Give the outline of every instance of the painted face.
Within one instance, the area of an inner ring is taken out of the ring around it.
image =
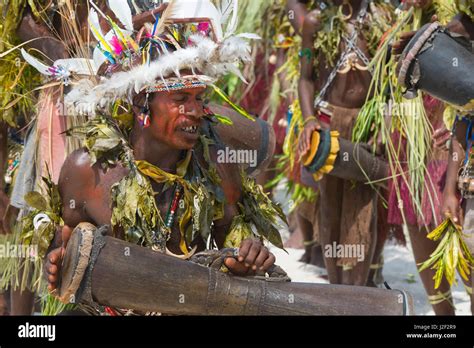
[[[197,141],[199,136],[199,131],[204,114],[203,107],[203,99],[206,88],[191,88],[179,90],[155,93],[149,103],[151,119],[150,127],[148,129],[152,134],[154,138],[174,148],[184,150],[193,148]]]

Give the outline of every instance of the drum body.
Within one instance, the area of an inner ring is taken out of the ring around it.
[[[474,56],[470,41],[463,36],[451,33],[437,23],[431,23],[422,27],[407,45],[400,61],[399,83],[409,91],[404,95],[409,98],[416,96],[416,90],[421,90],[441,100],[459,107],[466,111],[474,111]]]
[[[357,143],[338,137],[336,147],[333,142],[326,141],[329,137],[329,130],[319,131],[321,139],[317,150],[311,162],[301,168],[301,182],[305,185],[310,187],[317,188],[317,182],[319,178],[313,174],[321,169],[327,163],[331,154],[338,154],[333,162],[331,159],[331,167],[330,171],[325,171],[325,175],[334,176],[346,180],[352,180],[364,183],[385,184],[389,176],[389,168],[387,162],[371,152],[367,144]],[[326,148],[331,146],[332,149]]]
[[[413,299],[403,291],[351,286],[267,281],[248,277],[244,278],[232,276],[216,269],[202,266],[189,261],[182,260],[107,236],[103,236],[103,231],[88,223],[81,223],[75,229],[68,243],[61,271],[61,282],[59,296],[64,302],[93,302],[118,308],[124,308],[147,312],[194,315],[405,315],[413,313]]]
[[[230,126],[221,124],[216,125],[215,128],[224,146],[224,150],[229,154],[229,150],[237,151],[233,155],[244,160],[242,164],[250,176],[255,177],[267,168],[273,157],[276,142],[274,130],[270,124],[259,118],[255,118],[255,122],[242,116],[232,109],[214,104],[210,106],[211,111],[217,114],[225,116],[231,119],[234,125]]]

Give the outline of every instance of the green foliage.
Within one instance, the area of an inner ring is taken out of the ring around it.
[[[87,149],[91,160],[91,165],[93,165],[99,161],[104,168],[119,162],[126,160],[126,156],[131,151],[127,145],[119,128],[110,119],[99,116],[89,120],[82,126],[78,126],[71,129],[66,132],[67,135],[76,137],[82,140],[84,145]]]
[[[455,2],[456,7],[458,10],[458,11],[463,13],[470,17],[474,22],[474,5],[471,0],[454,0]]]
[[[253,121],[255,121],[254,117],[252,116],[245,110],[241,107],[233,102],[231,100],[220,88],[213,84],[210,86],[212,86],[216,94],[226,103],[233,109],[241,115]]]
[[[215,142],[202,134],[195,149],[195,153],[201,153],[207,163],[206,167],[202,166],[197,158],[190,151],[183,162],[178,163],[177,174],[168,173],[145,161],[135,161],[131,149],[116,125],[110,119],[98,117],[89,121],[82,127],[77,127],[69,131],[69,135],[81,137],[88,150],[93,163],[100,163],[106,166],[121,163],[129,168],[129,173],[111,188],[112,226],[124,228],[126,240],[148,246],[157,246],[163,251],[171,232],[166,226],[156,205],[154,192],[149,179],[164,185],[162,192],[178,183],[183,188],[182,205],[178,211],[180,232],[188,245],[199,235],[206,241],[210,234],[212,222],[223,217],[225,196],[220,185],[221,181],[215,165],[210,158],[209,148]],[[278,231],[273,225],[275,218],[272,214],[280,215],[284,219],[283,212],[266,197],[261,189],[250,179],[244,176],[243,183],[246,189],[241,205],[241,212],[245,218],[253,221],[261,235],[277,245],[282,246]],[[43,204],[38,197],[32,196],[35,205]],[[234,229],[230,238],[235,240],[240,238]],[[242,234],[249,231],[241,229]]]
[[[11,257],[6,259],[3,265],[0,284],[0,288],[5,288],[10,286],[14,289],[20,288],[21,290],[28,289],[32,291],[44,291],[43,276],[43,259],[54,237],[57,227],[62,225],[63,221],[61,217],[61,202],[58,187],[52,181],[50,176],[43,178],[43,186],[41,192],[30,192],[25,195],[25,200],[32,209],[20,222],[16,224],[10,241],[11,245],[22,246],[25,251],[29,248],[32,254],[36,248],[37,254],[22,255],[26,257]],[[33,221],[38,214],[44,214],[50,221],[46,220],[35,229]]]
[[[64,311],[73,309],[77,306],[74,304],[65,304],[60,301],[55,297],[48,293],[41,297],[41,314],[44,316],[56,316]]]
[[[353,142],[367,142],[374,139],[374,151],[378,141],[385,145],[386,156],[391,172],[401,177],[401,182],[405,183],[412,198],[413,207],[422,217],[422,201],[426,186],[433,185],[427,172],[426,162],[431,152],[432,126],[424,108],[422,95],[420,94],[417,98],[408,100],[403,97],[401,88],[398,84],[396,70],[397,62],[395,58],[387,59],[388,46],[401,32],[419,29],[422,23],[422,10],[412,8],[408,11],[401,14],[396,24],[380,46],[371,63],[374,70],[367,100],[360,112],[353,130],[352,138]],[[406,145],[392,143],[392,136],[394,131],[398,131],[405,141]],[[394,179],[394,188],[398,199],[401,200],[399,181]],[[429,201],[434,211],[433,198],[429,196]],[[402,163],[401,157],[406,157],[406,163]],[[405,218],[403,209],[401,217]],[[427,190],[429,194],[434,190]]]
[[[283,243],[279,232],[277,228],[277,218],[279,217],[283,222],[287,223],[285,215],[280,206],[272,202],[260,186],[252,179],[246,176],[242,172],[243,197],[242,202],[238,204],[240,211],[240,215],[236,216],[231,226],[236,230],[230,230],[230,235],[226,242],[230,243],[225,246],[239,246],[230,244],[233,241],[238,241],[245,237],[236,237],[236,231],[242,232],[242,236],[246,236],[252,232],[253,233],[251,226],[255,227],[257,235],[267,240],[275,246],[283,249]]]
[[[34,110],[35,99],[32,92],[40,83],[40,75],[36,70],[21,59],[18,50],[14,50],[5,55],[5,53],[20,43],[15,33],[23,15],[23,11],[26,6],[26,0],[0,1],[0,12],[3,18],[0,24],[0,119],[6,122],[12,127],[16,126],[17,116],[22,115],[27,118],[30,117]],[[35,3],[31,0],[27,2]]]
[[[465,281],[469,281],[469,276],[474,265],[474,258],[464,240],[467,236],[462,233],[462,227],[453,222],[450,216],[437,227],[437,228],[427,235],[428,239],[435,241],[441,240],[434,252],[430,255],[429,259],[424,262],[420,265],[419,272],[431,267],[436,270],[434,277],[435,283],[434,288],[437,289],[439,287],[444,276],[450,285],[456,282],[455,274],[457,270],[461,276]]]
[[[127,175],[111,187],[112,216],[111,221],[112,226],[119,226],[123,228],[125,232],[125,240],[134,243],[146,245],[152,245],[152,235],[154,230],[159,230],[162,234],[160,239],[160,243],[163,250],[166,242],[169,235],[169,231],[166,227],[159,213],[155,202],[153,190],[150,183],[137,169],[133,167]]]

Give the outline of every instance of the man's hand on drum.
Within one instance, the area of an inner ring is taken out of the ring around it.
[[[321,126],[318,120],[314,119],[310,119],[305,125],[303,130],[299,138],[298,151],[300,157],[304,156],[309,150],[311,145],[311,141],[313,133],[314,132],[318,130],[321,130]]]
[[[237,258],[226,258],[224,262],[225,266],[234,274],[240,276],[254,275],[257,272],[265,272],[275,263],[275,257],[263,244],[259,239],[253,238],[242,240],[239,250],[239,254]]]
[[[411,32],[406,32],[401,34],[399,40],[392,44],[392,54],[395,55],[400,55],[404,52],[403,51],[407,45],[417,32],[418,31],[409,31]],[[431,18],[430,22],[432,23],[438,20],[438,17],[434,14]],[[416,0],[411,0],[414,1]]]

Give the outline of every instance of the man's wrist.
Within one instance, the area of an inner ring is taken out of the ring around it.
[[[318,122],[318,118],[316,116],[312,115],[310,116],[304,117],[304,121],[303,125],[306,126],[308,123],[313,122]]]
[[[314,46],[314,34],[312,35],[307,34],[303,33],[303,38],[301,44],[302,49],[307,48],[312,50]]]
[[[457,180],[456,182],[448,187],[447,186],[443,192],[443,197],[446,198],[454,196],[456,196],[457,192],[458,192],[457,185]]]

